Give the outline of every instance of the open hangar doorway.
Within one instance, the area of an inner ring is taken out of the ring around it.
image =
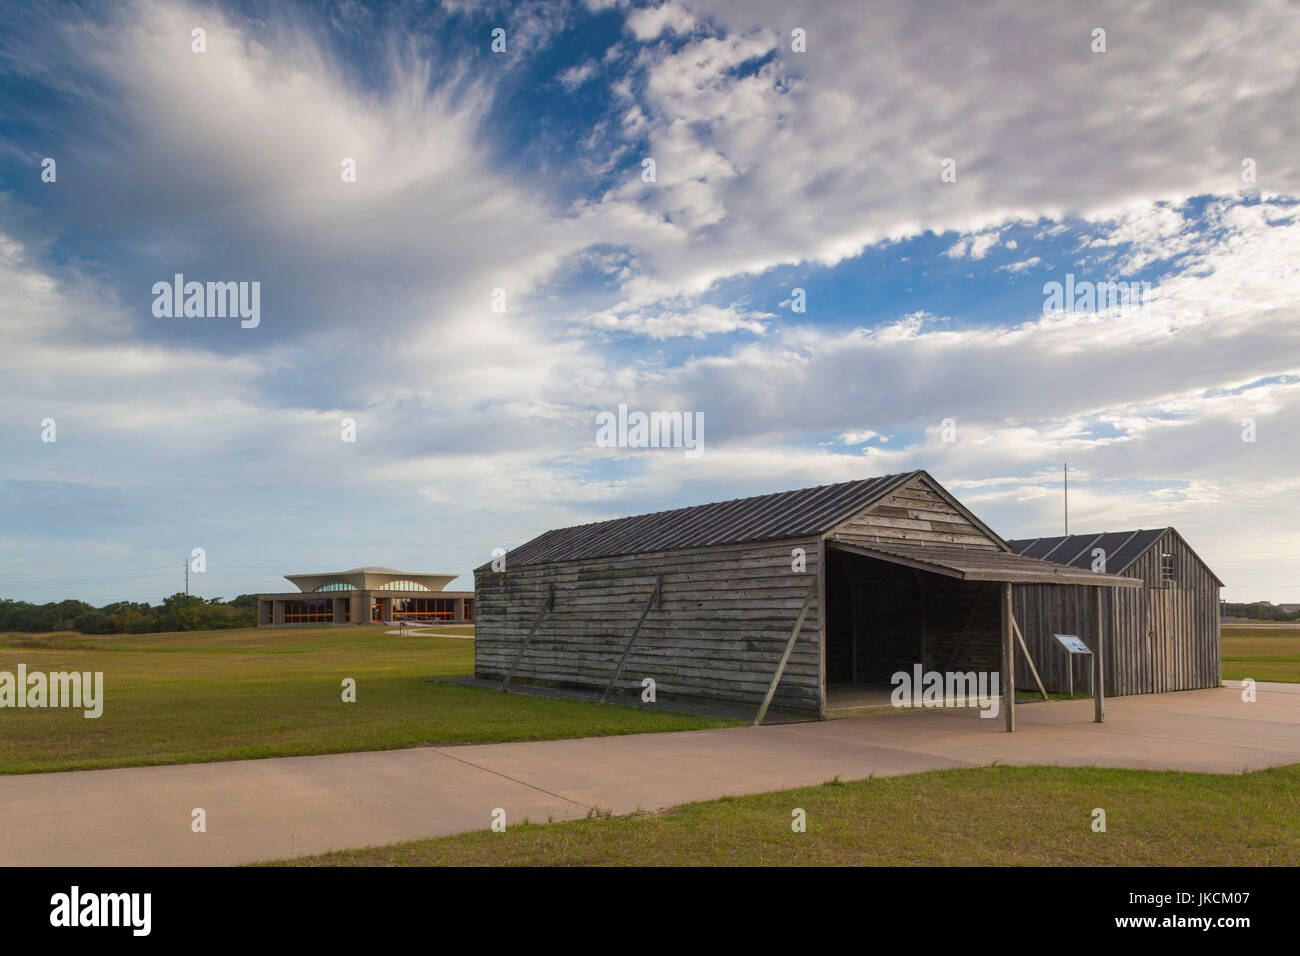
[[[997,671],[1000,665],[1001,610],[998,585],[988,582],[973,582],[828,547],[826,571],[826,691],[828,712],[888,707],[893,686],[890,678],[899,670],[911,674],[918,663],[924,671]]]

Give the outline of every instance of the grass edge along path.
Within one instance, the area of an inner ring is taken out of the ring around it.
[[[263,865],[320,866],[377,866],[874,865],[1295,866],[1300,864],[1300,763],[1238,775],[1100,768],[994,766],[933,771],[693,803],[665,811],[614,817],[595,809],[586,820],[552,824],[513,822],[503,834],[487,830],[272,862]],[[806,833],[792,831],[793,814],[800,809],[806,814]],[[1105,810],[1105,832],[1094,831],[1097,809]]]

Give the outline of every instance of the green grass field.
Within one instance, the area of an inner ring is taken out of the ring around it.
[[[426,744],[474,743],[688,729],[725,725],[721,720],[492,692],[428,683],[426,678],[468,675],[472,672],[472,641],[448,636],[473,634],[470,626],[402,637],[384,633],[385,627],[250,629],[134,635],[0,634],[0,670],[14,671],[21,662],[31,671],[104,671],[106,704],[103,717],[87,721],[79,711],[56,709],[0,712],[0,774],[398,748]],[[1224,627],[1224,677],[1300,682],[1300,628]],[[343,704],[340,685],[345,676],[357,680],[357,703]]]
[[[479,832],[285,861],[287,865],[338,866],[447,865],[929,865],[1300,866],[1300,764],[1237,776],[1091,768],[1001,767],[948,770],[816,787],[685,805],[665,813],[589,819],[573,823],[512,826],[505,833]],[[807,832],[791,832],[793,809],[806,810]],[[1091,830],[1093,808],[1106,810],[1106,833]]]
[[[1300,682],[1300,627],[1262,627],[1222,625],[1222,676],[1225,680],[1251,678],[1260,681]]]
[[[0,710],[0,773],[21,773],[402,748],[412,746],[543,739],[691,729],[726,725],[728,721],[583,702],[514,695],[426,682],[428,678],[471,675],[473,668],[473,640],[451,638],[454,629],[401,637],[377,627],[268,628],[130,635],[85,636],[80,634],[0,635],[0,671],[15,672],[21,662],[31,671],[103,671],[105,704],[102,717],[87,720],[79,709]],[[342,680],[356,680],[356,703],[342,703]]]

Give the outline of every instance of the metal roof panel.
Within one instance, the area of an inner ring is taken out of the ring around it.
[[[912,472],[724,501],[546,531],[506,554],[506,568],[557,562],[807,536],[821,534],[870,505],[918,473]],[[490,568],[489,562],[476,570]]]

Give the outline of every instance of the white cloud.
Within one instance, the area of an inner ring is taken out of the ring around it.
[[[710,335],[742,331],[760,335],[768,331],[764,320],[775,318],[773,314],[746,310],[735,306],[720,307],[711,305],[699,305],[677,312],[664,311],[623,313],[615,309],[585,317],[580,321],[595,328],[613,331],[637,333],[652,339],[664,339],[678,337],[702,338]]]
[[[997,271],[1005,271],[1014,274],[1022,274],[1027,272],[1042,262],[1041,258],[1037,256],[1032,256],[1027,259],[1002,265],[997,267]]]
[[[962,258],[981,259],[999,243],[999,233],[995,229],[977,234],[964,237],[951,246],[944,254],[951,258]]]
[[[885,443],[889,441],[889,437],[871,429],[867,429],[860,431],[853,431],[841,433],[838,437],[843,444],[850,445],[860,445],[865,444],[870,441],[878,439],[881,443]]]
[[[628,15],[627,24],[628,28],[638,40],[645,41],[657,39],[664,31],[680,34],[688,33],[695,25],[695,18],[680,4],[670,0],[657,6],[634,8]]]
[[[572,92],[583,85],[594,76],[598,66],[595,60],[588,60],[581,64],[566,69],[559,74],[558,79],[567,92]]]

